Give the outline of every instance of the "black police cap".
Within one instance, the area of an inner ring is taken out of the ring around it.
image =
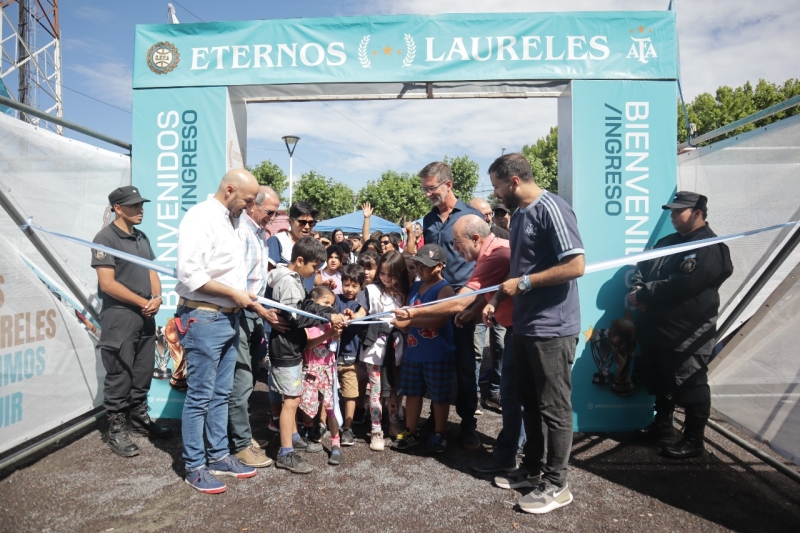
[[[108,199],[111,206],[116,205],[123,205],[121,206],[133,205],[144,202],[149,202],[151,201],[140,196],[137,186],[124,186],[116,189],[109,194]]]

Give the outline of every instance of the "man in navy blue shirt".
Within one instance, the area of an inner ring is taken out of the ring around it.
[[[580,327],[580,312],[576,279],[584,274],[584,251],[575,215],[570,206],[558,196],[542,189],[535,183],[530,165],[523,155],[514,153],[505,155],[492,162],[489,172],[495,195],[509,208],[516,210],[511,220],[510,233],[511,261],[509,276],[483,311],[484,321],[491,325],[497,304],[507,297],[513,297],[514,359],[518,396],[522,405],[527,437],[524,462],[519,469],[494,479],[497,485],[506,488],[534,487],[534,491],[519,499],[521,510],[532,513],[545,513],[570,503],[573,499],[567,483],[567,465],[572,443],[571,371]],[[547,458],[543,458],[545,447],[542,421],[547,428]]]
[[[473,271],[474,263],[465,261],[453,246],[453,228],[456,221],[463,216],[472,214],[481,217],[481,213],[464,203],[454,195],[452,173],[450,166],[441,162],[433,162],[424,167],[419,173],[422,191],[433,206],[431,210],[423,219],[423,235],[425,244],[437,244],[443,248],[447,257],[447,263],[442,275],[457,293],[462,292]],[[457,387],[456,411],[461,419],[461,428],[465,448],[469,450],[478,450],[481,445],[476,429],[477,423],[475,416],[478,404],[475,352],[473,342],[475,323],[468,323],[455,335]]]

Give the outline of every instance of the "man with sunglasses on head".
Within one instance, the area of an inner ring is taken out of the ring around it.
[[[228,403],[228,437],[232,453],[245,465],[258,468],[270,466],[273,462],[253,440],[248,411],[248,403],[255,383],[254,371],[266,355],[266,349],[262,347],[262,341],[265,337],[265,328],[261,317],[252,310],[241,309],[239,319],[240,334],[237,349],[237,358],[234,370],[233,386]],[[264,295],[266,287],[267,255],[263,237],[264,227],[270,223],[277,213],[280,199],[273,189],[267,186],[260,186],[254,202],[246,207],[239,219],[239,224],[235,231],[241,242],[244,250],[244,262],[246,274],[247,291],[258,296]],[[269,310],[269,314],[274,314],[275,310]]]
[[[306,236],[313,236],[313,229],[317,222],[319,211],[309,203],[304,201],[294,202],[289,210],[290,226],[288,232],[281,232],[267,240],[269,271],[281,264],[290,264],[292,249],[297,241]],[[303,281],[305,287],[307,291],[313,290],[314,276],[311,276]]]
[[[469,291],[466,285],[473,272],[474,263],[468,262],[454,249],[453,229],[456,221],[463,216],[472,215],[483,216],[479,212],[456,197],[453,191],[453,180],[450,166],[442,162],[433,162],[424,167],[419,173],[421,189],[433,208],[423,217],[423,235],[425,244],[437,244],[443,248],[447,257],[446,266],[442,275],[457,293]],[[475,326],[474,322],[464,323],[455,336],[457,388],[456,411],[461,419],[461,428],[464,447],[468,450],[477,450],[482,446],[476,430],[477,424],[476,413],[478,406],[475,353],[473,341]]]

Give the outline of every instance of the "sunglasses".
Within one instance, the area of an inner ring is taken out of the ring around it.
[[[275,215],[278,211],[276,210],[264,210],[264,212],[267,216],[271,217]]]
[[[380,241],[380,244],[383,246],[389,245],[392,242],[388,240],[386,241]]]
[[[317,221],[315,220],[302,220],[294,219],[295,222],[300,226],[307,226],[312,228],[316,225]]]

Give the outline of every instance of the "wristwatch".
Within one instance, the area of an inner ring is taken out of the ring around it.
[[[531,288],[530,284],[529,277],[528,275],[524,275],[519,278],[518,283],[518,288],[521,292],[525,292]]]
[[[151,300],[154,299],[158,298],[159,299],[163,302],[163,297],[160,295],[154,295],[156,296],[151,296]]]

